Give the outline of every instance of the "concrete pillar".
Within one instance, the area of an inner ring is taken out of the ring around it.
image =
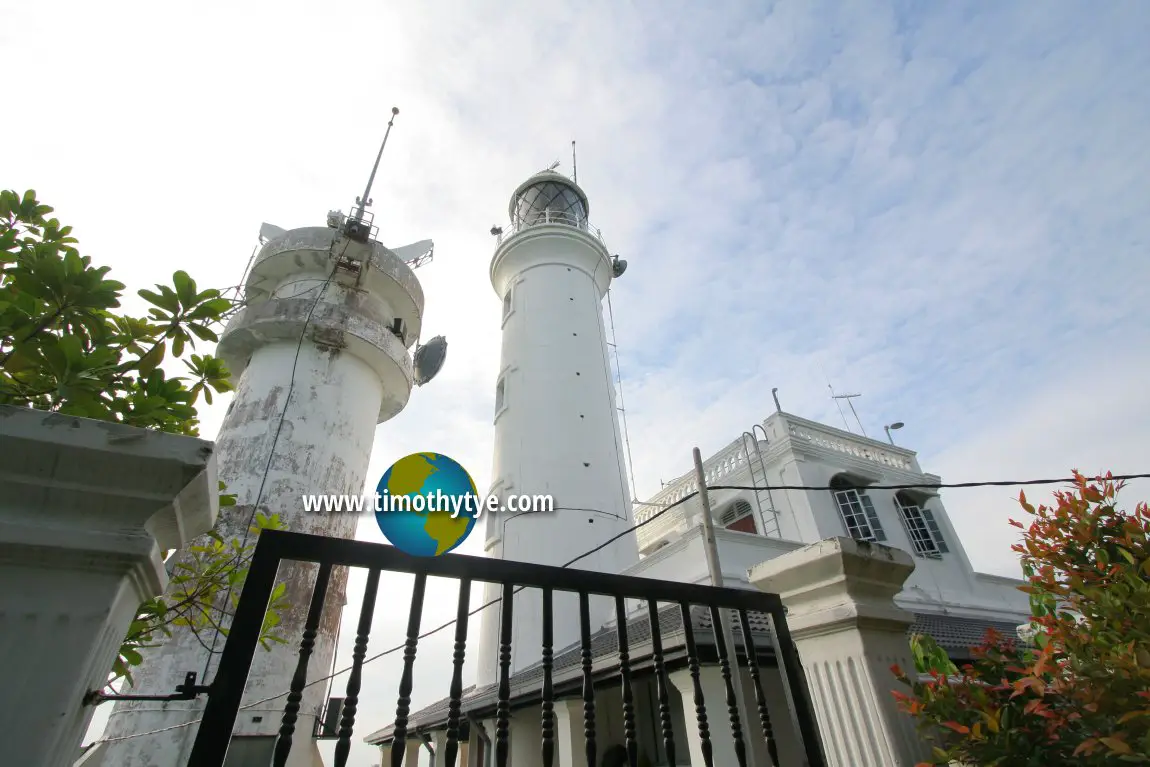
[[[431,742],[431,746],[434,752],[434,759],[433,763],[434,767],[445,767],[446,763],[445,757],[447,742],[447,734],[446,730],[437,730],[430,733]],[[456,763],[456,767],[460,764],[458,754],[457,753]]]
[[[510,767],[538,767],[542,762],[542,729],[541,724],[542,714],[540,706],[530,706],[514,712],[510,722]]]
[[[583,700],[576,697],[557,701],[554,707],[555,723],[556,754],[559,767],[586,767]]]
[[[404,767],[418,767],[420,751],[424,748],[422,740],[417,736],[411,735],[405,743],[405,756]]]
[[[749,571],[751,582],[762,591],[779,594],[788,611],[787,624],[796,645],[809,687],[828,764],[834,767],[913,767],[930,753],[907,716],[898,711],[891,693],[898,686],[889,668],[896,663],[904,668],[914,667],[906,633],[914,617],[895,605],[894,599],[915,567],[912,557],[899,549],[845,538],[831,538],[761,563]]]
[[[700,669],[700,677],[706,709],[710,741],[715,765],[738,765],[726,700],[726,688],[719,666],[705,666]],[[682,669],[668,674],[669,680],[679,692],[684,704],[685,733],[675,732],[677,751],[686,749],[692,765],[704,765],[702,745],[694,704],[694,685],[688,669]],[[747,744],[747,724],[742,723],[744,743]]]
[[[0,651],[10,661],[0,696],[0,735],[5,763],[54,767],[73,764],[95,708],[81,704],[86,692],[103,688],[123,640],[141,602],[161,594],[168,583],[161,552],[179,547],[212,527],[218,512],[218,484],[212,443],[194,438],[22,408],[0,406],[0,645]]]

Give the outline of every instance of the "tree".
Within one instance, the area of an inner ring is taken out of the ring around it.
[[[35,192],[0,191],[0,404],[22,406],[190,436],[198,436],[197,402],[200,396],[210,405],[213,393],[232,389],[225,364],[210,354],[192,354],[196,341],[217,342],[215,329],[233,308],[233,302],[214,289],[201,290],[183,270],[174,273],[171,285],[137,292],[150,306],[147,318],[118,313],[123,284],[108,278],[109,267],[93,267],[90,258],[79,254],[71,228],[48,216],[54,209],[37,201]],[[170,562],[170,593],[142,604],[112,668],[109,685],[124,676],[131,682],[130,669],[142,661],[140,649],[153,645],[174,626],[185,626],[195,632],[206,629],[226,630],[228,612],[237,601],[255,545],[229,542],[212,532],[206,543],[194,546]],[[283,641],[273,632],[284,605],[281,586],[265,620],[263,643]],[[276,515],[255,515],[253,531],[283,527]],[[187,375],[169,376],[161,365],[166,361],[183,363]],[[221,483],[220,506],[235,505]]]
[[[1011,524],[1024,530],[1023,540],[1013,548],[1021,557],[1031,603],[1033,637],[1029,646],[990,632],[971,663],[958,669],[930,638],[915,637],[912,642],[917,671],[929,679],[912,679],[896,666],[893,671],[911,693],[894,692],[902,709],[916,718],[920,730],[935,743],[933,764],[963,763],[985,767],[1150,764],[1150,510],[1141,502],[1130,513],[1118,509],[1116,497],[1125,484],[1114,481],[1111,474],[1090,481],[1075,471],[1073,490],[1056,492],[1054,506],[1032,506],[1021,492],[1018,501],[1032,520],[1028,527],[1011,519]]]

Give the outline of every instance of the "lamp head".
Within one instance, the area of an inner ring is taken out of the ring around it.
[[[895,422],[886,427],[892,430],[897,430],[903,428],[905,424],[902,422]]]

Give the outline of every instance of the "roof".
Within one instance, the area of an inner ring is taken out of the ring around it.
[[[906,634],[928,634],[943,648],[955,655],[964,656],[983,641],[988,627],[1008,636],[1016,635],[1016,624],[1005,622],[945,615],[915,614],[915,619]],[[600,679],[613,677],[618,671],[618,634],[612,624],[592,636],[592,673]],[[685,654],[684,630],[679,606],[669,606],[659,611],[659,624],[665,659]],[[512,706],[532,704],[540,695],[544,669],[540,661],[513,675],[510,680]],[[647,615],[628,620],[627,632],[632,671],[650,665],[650,625]],[[561,684],[581,679],[581,646],[576,643],[556,653],[553,660],[553,681],[558,695]],[[450,699],[445,698],[410,715],[408,722],[408,732],[440,728],[446,724]],[[497,700],[498,684],[472,686],[463,691],[461,710],[464,714],[494,707]],[[764,654],[773,655],[774,647],[767,614],[752,611],[748,616],[757,655]],[[692,624],[697,644],[710,650],[713,645],[712,623],[708,608],[693,607]],[[394,727],[390,725],[367,736],[364,740],[371,744],[387,743],[391,738]],[[736,620],[734,628],[735,642],[742,649],[742,632]]]

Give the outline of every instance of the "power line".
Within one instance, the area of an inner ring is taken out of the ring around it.
[[[934,489],[1009,486],[1025,486],[1074,483],[1076,479],[1072,478],[969,482],[962,483],[906,484],[859,484],[856,489]],[[813,491],[842,489],[848,485],[838,487],[822,486],[781,485],[748,486],[728,485],[708,485],[707,490],[815,490]],[[1123,481],[1133,479],[1150,479],[1150,474],[1127,474],[1108,477],[1087,478],[1114,481]]]
[[[881,485],[867,485],[867,489],[922,489],[1049,485],[1075,483],[1075,478],[1045,479],[952,483]],[[662,508],[645,520],[614,536],[588,551],[563,564],[560,568],[565,568],[605,548],[624,536],[641,528],[668,512],[698,495],[698,491],[693,491],[680,499]],[[708,486],[708,490],[801,490],[829,491],[839,489],[831,486],[733,486]],[[95,740],[93,744],[126,740],[165,732],[200,723],[200,718],[191,721],[146,732]],[[333,679],[353,669],[352,665],[305,684],[304,689]],[[395,646],[364,660],[361,666],[400,651],[406,647],[406,643]],[[1109,476],[1096,478],[1112,481],[1123,481],[1133,479],[1150,479],[1150,473]],[[456,624],[457,620],[453,619],[417,636],[417,640],[423,640]],[[246,710],[289,695],[289,690],[242,706],[238,710]],[[467,613],[469,618],[500,602],[501,598],[490,601]],[[520,586],[513,591],[513,596],[528,587]]]

